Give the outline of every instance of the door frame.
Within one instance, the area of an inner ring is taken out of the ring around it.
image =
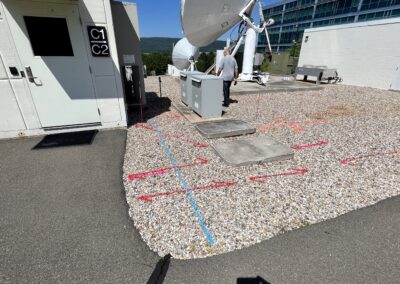
[[[400,65],[398,65],[394,72],[392,81],[390,86],[390,90],[396,91],[400,91]]]

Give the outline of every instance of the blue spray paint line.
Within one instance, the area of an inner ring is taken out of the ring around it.
[[[184,178],[182,173],[177,164],[169,148],[166,144],[166,142],[157,126],[151,122],[147,122],[156,130],[157,135],[159,136],[160,142],[170,160],[171,165],[172,165],[177,176],[182,186],[186,192],[190,203],[195,213],[197,219],[206,237],[209,244],[212,245],[216,242],[212,234],[207,227],[204,222],[198,209],[197,204],[195,200],[192,192]]]

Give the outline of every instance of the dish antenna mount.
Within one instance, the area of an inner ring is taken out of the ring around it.
[[[172,55],[172,60],[175,67],[180,70],[185,70],[194,71],[195,69],[195,64],[197,59],[199,55],[199,49],[191,44],[187,39],[188,38],[184,38],[180,40],[177,43],[174,47]]]
[[[272,58],[272,51],[267,28],[274,24],[274,20],[270,19],[266,22],[262,9],[261,0],[181,0],[181,20],[183,30],[189,42],[196,47],[201,47],[206,46],[217,40],[221,36],[234,26],[240,23],[238,39],[227,47],[234,56],[245,39],[246,39],[245,53],[243,65],[246,72],[241,74],[241,80],[253,80],[253,62],[256,45],[257,34],[265,33],[270,61]],[[250,19],[254,9],[258,4],[260,19],[259,25],[257,25]],[[216,65],[210,67],[207,71],[211,71]],[[256,78],[257,82],[261,82],[260,78]],[[254,75],[259,77],[261,75]]]

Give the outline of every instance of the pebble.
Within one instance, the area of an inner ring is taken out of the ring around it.
[[[311,145],[324,141],[321,145],[295,151],[295,159],[286,161],[240,167],[231,167],[220,160],[209,145],[224,140],[243,139],[239,137],[213,140],[208,140],[201,136],[190,123],[168,104],[168,100],[179,104],[180,96],[180,85],[178,80],[167,76],[162,76],[163,104],[155,97],[159,92],[158,77],[148,77],[145,83],[147,92],[151,93],[145,121],[140,123],[138,113],[131,113],[123,172],[123,176],[130,216],[141,235],[150,248],[161,256],[169,254],[178,259],[202,258],[244,248],[289,231],[327,220],[400,194],[400,94],[377,89],[339,85],[326,85],[323,90],[252,95],[231,97],[239,102],[225,109],[224,117],[241,119],[258,127],[257,137],[268,135],[290,146]],[[192,191],[199,212],[205,224],[215,239],[215,243],[210,245],[196,217],[188,197],[174,171],[167,155],[151,125],[157,125],[178,165],[190,165],[181,169],[184,179]],[[308,169],[306,174],[276,176],[266,179],[264,183],[252,182],[249,177],[290,173],[294,169]],[[235,183],[231,186],[206,190],[214,181]],[[150,171],[141,179],[128,180],[128,175]],[[162,194],[145,203],[139,196]],[[204,147],[198,147],[197,141]]]

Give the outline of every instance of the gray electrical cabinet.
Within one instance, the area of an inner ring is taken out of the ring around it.
[[[190,108],[192,109],[193,108],[192,89],[192,85],[191,80],[192,76],[197,75],[204,75],[204,73],[197,71],[183,71],[180,73],[181,89],[181,101]]]
[[[193,75],[191,81],[192,85],[193,105],[193,109],[196,113],[205,118],[222,117],[223,86],[223,82],[222,78],[216,76],[210,75]]]

